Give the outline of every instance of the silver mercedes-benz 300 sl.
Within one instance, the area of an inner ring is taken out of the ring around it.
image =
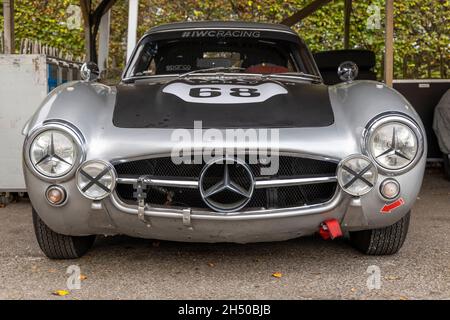
[[[319,233],[325,240],[345,236],[361,252],[377,255],[396,253],[403,244],[408,230],[411,209],[418,195],[424,172],[427,148],[423,125],[411,105],[396,91],[379,82],[356,80],[358,69],[354,62],[344,62],[337,71],[343,82],[332,86],[325,85],[314,60],[303,40],[291,29],[279,25],[232,22],[199,22],[171,24],[152,28],[139,42],[117,86],[108,86],[98,82],[98,68],[92,63],[85,64],[81,71],[85,80],[62,85],[49,94],[25,128],[24,169],[27,187],[33,208],[33,218],[38,244],[49,258],[66,259],[81,257],[92,245],[96,235],[126,235],[143,238],[195,242],[252,242],[279,241]]]

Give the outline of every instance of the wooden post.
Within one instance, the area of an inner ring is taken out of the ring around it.
[[[285,19],[280,23],[288,26],[292,26],[316,11],[333,0],[314,0],[308,5],[295,13],[291,16]]]
[[[384,71],[384,78],[386,85],[392,87],[393,83],[394,56],[393,44],[394,46],[394,13],[393,0],[386,0],[386,7],[385,12],[386,19],[385,26],[386,24],[385,37],[385,48]]]
[[[344,49],[349,49],[350,45],[350,25],[352,9],[352,0],[343,0],[345,1],[344,24]]]
[[[4,54],[15,54],[15,49],[14,26],[14,0],[4,0],[3,3],[4,25]]]
[[[89,61],[97,62],[97,56],[96,41],[102,17],[110,10],[117,0],[102,0],[98,6],[93,11],[91,0],[80,0],[80,3],[83,15],[84,20],[85,44],[86,60]]]

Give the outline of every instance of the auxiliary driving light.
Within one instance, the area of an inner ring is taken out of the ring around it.
[[[93,161],[88,161],[82,164],[79,168],[76,175],[77,186],[80,192],[87,198],[93,200],[102,200],[112,193],[116,185],[116,173],[114,167],[107,162],[100,160],[91,160]]]
[[[353,155],[341,161],[338,167],[337,176],[338,182],[342,189],[349,194],[355,196],[362,196],[372,190],[377,180],[378,173],[377,168],[374,164],[367,156],[359,155]]]
[[[67,194],[64,188],[60,186],[53,185],[53,186],[48,187],[45,193],[46,198],[49,203],[50,204],[54,206],[59,206],[65,203],[65,202],[67,198]]]
[[[382,196],[389,200],[397,198],[400,193],[400,186],[398,182],[396,180],[392,179],[386,179],[381,183],[380,188],[380,192]]]

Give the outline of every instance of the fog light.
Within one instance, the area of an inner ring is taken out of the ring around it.
[[[371,191],[377,181],[378,173],[377,169],[373,162],[368,157],[361,155],[353,155],[341,161],[338,167],[337,178],[339,184],[344,191],[353,196],[361,196]]]
[[[55,206],[59,206],[63,204],[66,200],[67,197],[66,192],[64,188],[60,186],[50,186],[46,191],[45,195],[47,200],[51,205]]]
[[[88,161],[82,164],[78,170],[76,178],[79,191],[87,198],[93,200],[102,200],[111,194],[115,187],[116,183],[116,173],[114,167],[107,162],[100,160],[94,160],[92,161]]]
[[[381,183],[380,188],[380,192],[384,198],[389,199],[393,199],[397,197],[400,193],[400,186],[398,182],[396,180],[392,179],[386,179]]]

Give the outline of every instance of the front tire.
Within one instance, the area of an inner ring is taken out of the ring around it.
[[[448,154],[443,154],[443,161],[444,173],[447,180],[450,180],[450,159]]]
[[[82,257],[92,246],[95,240],[95,236],[78,237],[62,235],[51,230],[40,218],[34,208],[33,208],[32,212],[34,228],[38,244],[45,255],[51,259],[76,259]]]
[[[371,255],[391,255],[397,253],[404,243],[408,230],[410,219],[410,211],[404,217],[394,224],[385,228],[350,232],[350,241],[353,246],[364,254]]]

